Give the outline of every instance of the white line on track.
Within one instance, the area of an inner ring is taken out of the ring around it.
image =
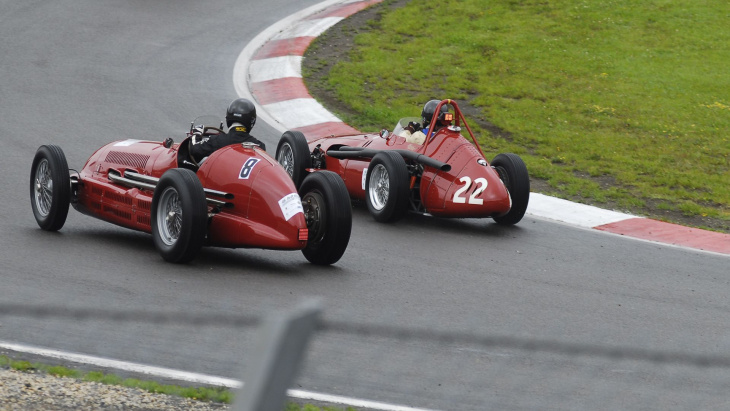
[[[243,382],[233,379],[154,366],[105,358],[38,347],[17,343],[8,342],[0,340],[0,349],[4,349],[19,352],[76,363],[143,374],[153,377],[165,378],[173,380],[224,387],[234,389],[239,389],[243,386]],[[374,410],[391,411],[434,411],[427,409],[410,407],[349,397],[333,395],[301,390],[287,390],[287,397],[304,400],[319,401],[334,404],[355,407],[361,407]]]

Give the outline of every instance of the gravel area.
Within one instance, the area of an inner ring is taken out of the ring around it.
[[[227,410],[231,407],[224,404],[198,401],[180,397],[151,393],[142,390],[91,382],[86,382],[71,378],[54,376],[43,373],[20,372],[12,369],[0,369],[0,410],[28,410],[32,411],[77,410],[81,411],[88,410]]]

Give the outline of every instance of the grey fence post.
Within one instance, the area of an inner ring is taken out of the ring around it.
[[[237,411],[281,411],[284,407],[287,391],[292,385],[304,355],[307,344],[315,328],[318,317],[321,311],[321,305],[319,300],[308,300],[289,313],[273,315],[266,319],[262,325],[252,351],[248,356],[249,360],[244,372],[243,386],[237,393],[233,409]]]

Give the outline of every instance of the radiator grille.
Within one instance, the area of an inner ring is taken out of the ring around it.
[[[105,161],[116,164],[139,168],[144,168],[146,165],[150,157],[146,155],[116,151],[110,151],[107,155]]]
[[[147,201],[138,201],[137,204],[137,206],[139,210],[150,211],[151,209],[151,202]]]
[[[132,198],[123,195],[110,191],[105,191],[104,195],[106,198],[111,200],[117,202],[129,205],[132,205]]]
[[[141,224],[148,226],[151,226],[151,218],[148,216],[137,215],[137,221],[140,225]]]
[[[123,219],[131,220],[132,218],[131,214],[113,207],[104,206],[103,209],[104,212],[107,213],[114,215],[120,218],[125,218]]]

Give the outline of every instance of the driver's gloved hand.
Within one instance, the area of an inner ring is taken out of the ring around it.
[[[405,128],[408,130],[412,133],[422,130],[421,125],[415,122],[409,122],[408,126]]]

